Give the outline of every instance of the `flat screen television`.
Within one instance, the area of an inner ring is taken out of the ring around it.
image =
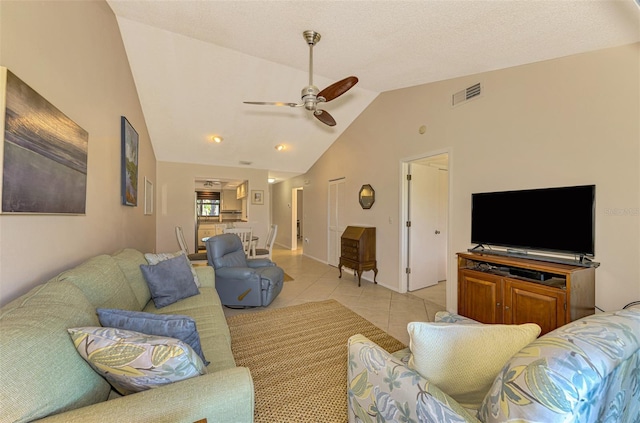
[[[479,245],[498,246],[516,249],[545,251],[586,256],[593,256],[595,252],[595,185],[578,186],[511,191],[476,193],[472,194],[472,215],[471,242]]]

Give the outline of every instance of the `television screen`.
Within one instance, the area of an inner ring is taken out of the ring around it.
[[[585,255],[594,255],[595,233],[595,185],[482,193],[472,193],[472,219],[471,242],[477,244]]]

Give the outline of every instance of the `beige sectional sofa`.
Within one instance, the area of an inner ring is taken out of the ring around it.
[[[107,422],[194,422],[205,418],[210,422],[252,422],[254,413],[253,382],[248,369],[236,366],[231,350],[229,331],[215,286],[214,270],[207,266],[195,268],[201,284],[200,293],[160,309],[156,308],[139,266],[148,263],[142,253],[132,249],[125,249],[115,254],[97,256],[74,268],[64,272],[0,309],[0,422],[18,422],[42,419],[47,422]],[[100,326],[96,308],[111,308],[165,314],[182,314],[195,319],[205,357],[210,363],[207,367],[207,374],[126,396],[119,396],[103,378],[90,367],[77,352],[66,329],[73,327]]]

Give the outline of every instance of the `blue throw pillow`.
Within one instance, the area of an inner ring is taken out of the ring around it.
[[[151,296],[157,308],[162,308],[183,299],[199,294],[199,290],[194,281],[187,258],[184,254],[180,256],[162,261],[154,265],[140,265],[141,270],[150,290]]]
[[[100,323],[104,327],[108,327],[138,332],[149,335],[176,338],[188,344],[204,362],[205,366],[210,363],[206,360],[202,351],[200,337],[196,327],[196,323],[194,319],[188,316],[182,315],[160,315],[151,313],[114,309],[105,309],[99,308],[97,311]]]

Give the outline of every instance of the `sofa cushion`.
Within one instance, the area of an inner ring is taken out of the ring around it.
[[[206,373],[206,368],[200,358],[189,345],[177,339],[148,335],[120,329],[97,327],[68,328],[78,353],[119,392],[125,395],[138,392],[201,375]]]
[[[73,283],[80,288],[89,301],[93,304],[95,308],[114,308],[132,310],[140,310],[140,306],[133,291],[113,257],[106,255],[100,255],[90,259],[78,266],[62,273],[58,275],[57,280],[62,281],[68,281]]]
[[[79,288],[70,282],[53,280],[34,288],[28,293],[4,306],[0,312],[0,407],[0,421],[30,421],[61,412],[86,406],[107,400],[110,389],[109,384],[89,367],[76,352],[67,332],[69,327],[99,324],[94,306],[90,303]]]
[[[208,371],[215,371],[228,369],[236,367],[231,348],[231,340],[228,326],[215,288],[202,287],[199,295],[187,298],[166,307],[158,309],[153,302],[149,302],[144,311],[152,313],[167,314],[178,314],[190,316],[196,320],[202,348],[205,357],[211,362],[208,366]]]
[[[162,261],[154,265],[141,265],[140,267],[149,287],[153,301],[158,308],[164,307],[180,300],[186,298],[199,294],[198,288],[194,282],[189,266],[187,256],[181,255],[180,256]]]
[[[206,365],[208,364],[202,351],[200,337],[196,327],[196,323],[194,319],[188,316],[182,315],[162,315],[150,313],[115,309],[97,309],[100,324],[104,327],[110,327],[139,332],[150,335],[174,338],[178,339],[188,344],[198,355]]]
[[[157,264],[162,261],[173,258],[183,255],[187,258],[187,262],[189,265],[190,270],[193,276],[194,281],[197,287],[201,286],[198,276],[191,262],[183,251],[179,251],[174,253],[145,253],[144,256],[148,263],[148,264],[153,265]]]
[[[413,368],[421,375],[432,382],[466,408],[477,410],[503,366],[518,351],[536,339],[540,332],[540,328],[537,324],[508,325],[456,324],[412,322],[407,325],[410,338],[410,347],[412,354],[409,360],[409,367]]]
[[[136,297],[140,306],[139,310],[145,307],[151,298],[151,295],[147,284],[141,272],[140,265],[148,263],[143,254],[135,249],[124,249],[112,255],[113,257],[128,281],[130,286]]]

